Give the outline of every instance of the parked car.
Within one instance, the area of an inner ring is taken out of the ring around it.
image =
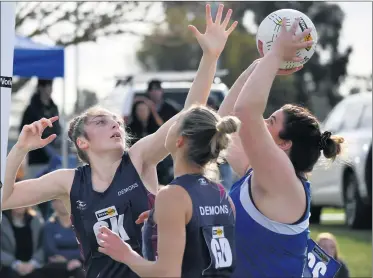
[[[344,208],[347,225],[352,228],[369,228],[372,224],[372,92],[361,93],[348,96],[338,104],[330,113],[322,125],[322,129],[344,137],[345,141],[342,156],[333,163],[328,163],[323,157],[316,166],[310,177],[312,187],[311,216],[310,221],[317,224],[320,220],[321,209],[324,207],[331,207]]]
[[[164,97],[173,102],[176,102],[182,108],[196,73],[195,71],[185,71],[183,72],[168,72],[144,73],[133,76],[117,77],[117,82],[113,91],[100,101],[100,104],[107,108],[119,113],[122,113],[128,99],[125,95],[130,91],[134,92],[134,97],[144,95],[150,80],[155,79],[162,81],[162,86],[164,93]],[[214,82],[211,87],[210,97],[214,99],[216,105],[220,106],[221,103],[229,90],[227,86],[220,81],[220,77],[225,76],[228,72],[224,70],[221,70],[216,73]]]

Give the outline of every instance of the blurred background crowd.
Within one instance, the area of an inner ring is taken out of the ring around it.
[[[42,149],[30,152],[19,171],[16,179],[34,178],[62,167],[62,146],[65,139],[64,126],[73,116],[94,105],[101,105],[122,116],[131,135],[130,146],[146,135],[153,133],[165,122],[180,111],[193,80],[201,51],[185,27],[190,23],[200,26],[203,22],[205,2],[140,2],[76,2],[66,3],[30,2],[17,4],[16,27],[17,34],[42,43],[51,43],[65,47],[67,75],[75,79],[75,88],[67,83],[65,90],[66,106],[61,106],[61,81],[44,78],[15,77],[13,84],[9,142],[11,148],[23,126],[44,117],[60,115],[62,119],[45,131],[44,138],[55,132],[59,136],[52,144]],[[239,21],[239,26],[229,39],[220,60],[208,103],[213,109],[218,109],[234,81],[258,56],[255,40],[256,28],[263,18],[273,11],[283,8],[297,9],[308,15],[315,24],[319,37],[317,52],[301,71],[293,75],[275,79],[266,114],[273,113],[273,108],[288,103],[299,103],[308,107],[319,117],[323,127],[346,138],[347,150],[342,161],[329,166],[319,163],[311,177],[313,194],[312,198],[311,235],[331,255],[344,263],[338,277],[372,277],[371,235],[372,215],[372,57],[371,3],[285,2],[229,2],[224,4],[234,10],[234,19]],[[31,208],[15,209],[4,213],[1,229],[1,264],[0,277],[84,277],[81,256],[68,214],[60,201],[56,200]],[[168,157],[157,166],[159,184],[168,184],[173,178],[172,160]],[[219,175],[227,191],[238,177],[226,162],[219,164]],[[108,47],[112,47],[114,53],[108,69],[89,63],[104,52],[112,52]],[[73,147],[69,145],[67,166],[73,168],[79,165]],[[360,43],[346,39],[346,28],[350,35],[362,39]],[[101,45],[101,49],[86,48],[87,45]],[[82,59],[88,52],[91,56],[82,64]],[[362,18],[367,8],[370,12],[366,18]],[[350,16],[349,23],[344,24],[346,17]],[[84,77],[90,80],[82,86]]]

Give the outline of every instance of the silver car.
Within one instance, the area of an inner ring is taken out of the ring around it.
[[[343,100],[332,110],[323,124],[322,128],[345,138],[345,148],[341,156],[333,164],[321,157],[310,177],[312,187],[311,216],[310,221],[313,223],[319,223],[321,210],[324,207],[331,207],[344,208],[346,220],[346,224],[352,228],[369,228],[372,224],[372,92],[350,95]]]

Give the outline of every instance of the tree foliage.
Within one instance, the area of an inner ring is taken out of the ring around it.
[[[146,33],[140,30],[160,23],[160,19],[152,16],[153,6],[158,3],[150,2],[126,2],[18,2],[16,6],[16,32],[23,36],[31,38],[40,36],[48,38],[54,44],[65,46],[74,45],[85,42],[95,42],[98,38],[116,35],[127,34],[138,36],[142,36]],[[13,84],[13,91],[16,91],[26,83],[28,79],[21,79],[20,81]]]

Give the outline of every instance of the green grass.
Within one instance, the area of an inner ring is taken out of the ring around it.
[[[350,277],[372,277],[372,230],[364,231],[352,230],[346,227],[343,223],[337,222],[326,222],[319,225],[311,225],[310,229],[312,238],[315,239],[317,235],[322,232],[330,232],[336,236],[339,246],[340,257],[344,260],[350,272]],[[337,213],[344,212],[340,210],[328,209],[323,211],[323,213]]]
[[[343,209],[333,208],[323,208],[322,213],[344,213],[344,210]]]

